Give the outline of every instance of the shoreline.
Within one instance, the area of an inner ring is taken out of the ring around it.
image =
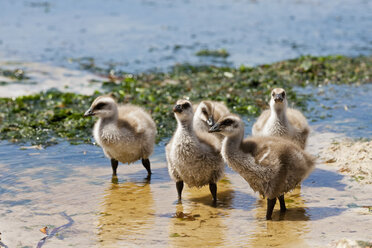
[[[306,114],[308,104],[318,99],[310,92],[299,92],[293,88],[311,85],[314,88],[329,84],[342,85],[366,85],[372,81],[372,57],[348,57],[336,55],[324,57],[306,56],[280,62],[252,67],[244,66],[237,68],[209,66],[195,66],[188,64],[176,64],[171,71],[167,73],[129,74],[95,67],[87,70],[94,74],[98,73],[106,80],[102,82],[95,82],[92,88],[88,88],[89,82],[74,85],[79,79],[80,71],[76,71],[79,75],[73,80],[73,86],[64,89],[65,82],[60,87],[30,95],[11,98],[0,98],[0,108],[5,110],[0,114],[0,139],[16,142],[47,146],[55,144],[63,140],[67,140],[74,144],[91,143],[91,131],[86,128],[93,126],[93,118],[84,118],[82,115],[97,96],[110,93],[116,98],[119,103],[129,103],[142,106],[150,112],[158,126],[158,142],[170,137],[175,127],[175,121],[169,107],[180,98],[188,98],[194,102],[207,99],[225,102],[232,112],[251,119],[256,117],[266,108],[270,92],[273,87],[281,87],[286,89],[290,106],[302,110]],[[18,79],[14,82],[18,88],[22,83],[24,78],[34,79],[23,69],[21,75],[16,71],[5,72]],[[328,117],[323,115],[315,116],[317,120]],[[87,90],[94,91],[93,94],[81,94]],[[54,80],[53,84],[58,84],[59,80]],[[82,81],[89,80],[83,77]],[[11,82],[9,87],[14,86]]]

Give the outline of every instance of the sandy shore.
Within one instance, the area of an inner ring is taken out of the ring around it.
[[[372,141],[354,141],[350,139],[337,139],[327,147],[323,148],[319,153],[320,161],[328,165],[336,167],[340,173],[349,175],[350,176],[357,181],[363,184],[372,184]]]

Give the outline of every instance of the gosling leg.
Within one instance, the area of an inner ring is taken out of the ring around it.
[[[111,159],[111,164],[113,172],[113,176],[116,176],[117,174],[118,161],[114,159]]]
[[[214,204],[217,200],[217,187],[216,183],[209,183],[209,188],[213,198],[213,199]]]
[[[274,199],[267,199],[267,207],[266,220],[270,220],[272,219],[272,215],[274,207],[276,203],[276,198],[272,198]]]
[[[285,204],[284,195],[282,195],[278,197],[280,204],[280,210],[281,212],[285,212],[287,209]]]
[[[112,178],[111,182],[113,183],[111,184],[118,184],[119,180],[118,182],[118,177],[115,175],[113,175]]]
[[[142,159],[142,163],[146,170],[147,170],[148,176],[146,177],[151,178],[151,174],[152,174],[150,166],[150,162],[149,159]]]
[[[182,191],[184,186],[184,182],[182,181],[178,181],[177,183],[176,181],[176,186],[178,194],[178,199],[181,200],[182,196]]]

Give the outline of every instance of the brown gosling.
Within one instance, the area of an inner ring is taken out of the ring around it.
[[[171,178],[175,181],[179,200],[181,200],[181,198],[184,182],[190,187],[201,187],[208,184],[213,198],[213,202],[215,203],[217,199],[217,187],[216,183],[224,176],[224,162],[220,153],[220,141],[214,136],[206,133],[194,131],[193,124],[193,117],[194,115],[192,106],[190,101],[184,100],[178,100],[173,109],[174,114],[177,121],[177,128],[172,138],[166,147],[166,155],[169,173]]]
[[[303,149],[305,148],[310,129],[306,120],[306,119],[300,111],[286,107],[288,106],[285,89],[280,88],[276,88],[271,91],[270,109],[263,112],[252,127],[252,136],[272,136],[283,137],[288,138],[297,143]]]
[[[294,189],[303,180],[310,174],[314,167],[314,158],[290,140],[279,137],[256,137],[244,139],[244,123],[237,115],[229,115],[220,119],[210,130],[210,132],[218,132],[224,135],[225,139],[223,140],[221,153],[224,159],[230,167],[242,176],[249,184],[252,189],[267,198],[267,208],[266,219],[270,221],[277,197],[279,199],[281,212],[285,212],[286,208],[284,198],[284,194]]]
[[[94,100],[90,108],[85,112],[84,116],[95,116],[99,117],[98,121],[94,124],[93,134],[97,144],[101,146],[105,154],[111,161],[113,176],[117,175],[118,161],[129,164],[141,159],[150,179],[151,175],[151,168],[149,158],[153,151],[155,141],[155,137],[157,132],[155,123],[147,112],[140,107],[128,104],[124,105],[118,105],[112,97],[106,96],[100,96]]]
[[[230,112],[229,110],[223,102],[219,102],[215,101],[205,100],[206,101],[201,101],[199,104],[195,105],[194,110],[195,114],[194,115],[193,123],[195,130],[196,130],[207,133],[211,126],[223,116],[229,114]],[[214,133],[218,139],[222,142],[224,136],[218,133]]]

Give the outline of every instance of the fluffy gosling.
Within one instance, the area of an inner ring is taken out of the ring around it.
[[[297,145],[290,140],[278,137],[257,137],[249,138],[244,140],[244,123],[237,115],[229,115],[220,119],[210,130],[210,132],[218,132],[225,136],[222,144],[222,148],[221,152],[224,159],[230,167],[241,175],[249,184],[252,189],[267,198],[268,207],[267,208],[266,219],[270,221],[277,197],[280,202],[280,208],[282,212],[286,211],[284,196],[285,193],[293,189],[310,174],[314,167],[314,159]]]
[[[283,137],[288,138],[300,145],[303,150],[305,148],[310,129],[306,120],[306,119],[300,111],[287,107],[288,105],[286,97],[286,93],[284,89],[280,88],[276,88],[271,91],[270,109],[263,112],[252,127],[252,136],[272,136]]]
[[[129,164],[141,159],[143,165],[146,169],[148,174],[148,178],[152,177],[149,158],[153,151],[156,133],[157,133],[156,126],[150,115],[141,108],[133,105],[118,105],[113,98],[106,96],[100,96],[94,100],[90,108],[85,112],[84,116],[95,116],[99,117],[98,121],[94,124],[93,134],[96,141],[102,148],[106,157],[110,158],[114,177],[117,173],[118,161]]]
[[[193,117],[194,115],[192,106],[190,101],[185,100],[178,100],[173,109],[174,114],[177,121],[177,128],[172,138],[166,147],[166,155],[169,173],[171,177],[176,183],[179,200],[180,200],[184,184],[184,182],[190,187],[201,187],[208,184],[214,201],[215,203],[217,199],[217,187],[216,183],[221,179],[224,173],[224,162],[219,151],[220,143],[215,136],[202,133],[203,132],[195,132],[193,126]]]

